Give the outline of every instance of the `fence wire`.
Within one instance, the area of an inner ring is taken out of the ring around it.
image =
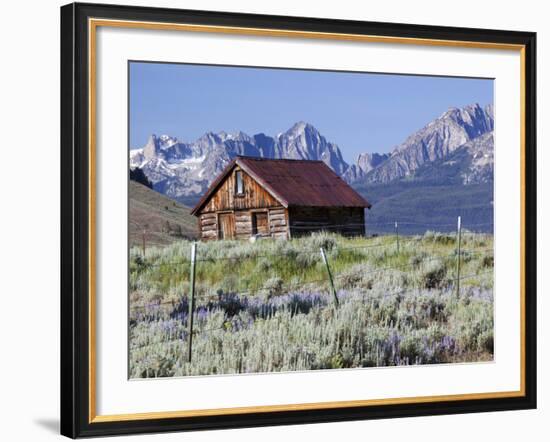
[[[374,268],[361,273],[361,277],[393,271],[408,273],[405,269],[419,267],[438,260],[455,259],[459,260],[483,255],[492,257],[493,248],[483,248],[455,249],[449,254],[436,253],[439,248],[435,246],[428,250],[418,250],[419,253],[426,253],[419,260],[396,265]],[[129,306],[130,312],[138,312],[132,320],[137,320],[141,317],[161,319],[168,312],[160,310],[165,306],[171,308],[170,315],[188,312],[189,296],[183,296],[177,299]],[[403,236],[395,244],[387,241],[397,236],[387,231],[376,243],[351,246],[333,247],[326,251],[330,253],[337,253],[362,250],[369,251],[384,247],[393,252],[406,245],[421,242],[429,244],[431,240],[418,234]],[[330,292],[329,282],[334,283],[329,277],[276,286],[269,285],[248,289],[225,290],[226,294],[242,298],[252,296],[263,292],[290,293],[314,285],[323,285],[327,292]],[[200,256],[195,259],[195,263],[223,261],[238,262],[248,260],[286,258],[295,258],[301,255],[319,255],[320,249],[310,249],[294,250],[278,253],[250,254],[241,256],[217,257],[213,258]],[[210,308],[221,299],[219,294],[193,294],[193,315],[197,315],[197,309]],[[169,345],[190,339],[188,331],[180,330],[175,332],[175,339],[138,345],[129,345],[130,350],[138,350],[142,348],[161,345]],[[146,267],[190,267],[190,260],[183,258],[182,260],[157,263],[149,263],[144,260],[136,265]],[[192,330],[192,337],[231,329],[235,326],[225,318],[223,324],[219,326]],[[477,277],[494,272],[492,267],[490,270],[443,278],[457,288],[460,281]],[[399,225],[417,225],[437,227],[456,227],[456,224],[425,224],[409,222],[400,222]],[[335,225],[317,226],[321,229],[356,226],[359,224]],[[338,281],[349,276],[344,272],[332,274],[332,279]],[[489,233],[462,230],[461,235],[486,235]],[[463,226],[463,229],[484,226],[492,226],[492,223],[480,223]],[[456,237],[457,231],[441,232],[441,236]],[[362,300],[355,299],[350,302],[366,302],[369,294],[365,294]],[[395,223],[372,223],[369,225],[392,226]],[[412,289],[408,287],[387,295],[402,293]],[[311,226],[296,226],[291,228],[312,230]],[[166,235],[171,235],[166,232],[148,232]],[[200,301],[201,305],[195,305],[195,301]],[[437,244],[435,237],[432,243]],[[421,290],[427,287],[417,287]],[[336,291],[333,285],[334,296]]]
[[[396,221],[379,222],[366,220],[365,223],[330,224],[304,223],[288,226],[290,231],[302,232],[313,231],[330,231],[336,229],[341,229],[356,230],[357,226],[365,228],[365,236],[387,235],[393,231]],[[168,237],[172,238],[191,239],[200,237],[200,231],[181,225],[177,228],[169,230],[152,230],[131,220],[128,222],[137,229],[132,235],[145,241],[147,246],[161,246],[164,244],[157,242],[152,242],[151,237],[164,238]],[[445,234],[452,234],[457,227],[456,223],[424,223],[408,221],[398,221],[396,225],[412,228],[418,227],[425,228],[424,232],[434,228],[445,229]],[[463,234],[472,233],[491,233],[489,232],[467,232],[467,230],[483,227],[487,229],[494,226],[494,222],[485,222],[483,223],[472,223],[463,225]],[[136,240],[135,247],[141,247],[140,241]],[[379,228],[374,230],[372,227]]]
[[[187,338],[188,332],[184,331],[179,333],[181,337],[179,338],[134,346],[130,346],[131,351],[154,346],[186,342],[185,339]],[[232,331],[232,325],[230,321],[224,321],[224,323],[220,326],[203,329],[193,330],[193,336],[202,335],[218,331]],[[458,278],[453,278],[451,282],[455,283],[460,280],[460,281],[477,277],[487,274],[493,273],[493,269],[461,276]],[[368,294],[364,294],[363,299],[358,299],[344,300],[343,303],[363,303],[369,300]],[[385,296],[392,296],[412,290],[400,289],[384,295]],[[417,290],[422,290],[420,286]]]
[[[282,257],[293,257],[297,255],[319,255],[319,249],[304,249],[302,250],[295,250],[282,253],[258,254],[253,254],[233,257],[199,258],[195,259],[196,263],[203,262],[230,261],[241,261],[259,259],[270,259]],[[386,242],[356,246],[338,247],[333,247],[327,252],[342,252],[354,250],[369,249],[374,249],[382,247],[394,248],[396,244],[389,244]],[[173,261],[157,263],[149,263],[145,262],[135,265],[142,265],[146,267],[184,266],[190,265],[190,260],[186,259],[182,261]],[[410,238],[408,239],[400,239],[399,246],[420,242],[429,243],[429,240],[422,238]],[[462,252],[473,251],[476,249],[466,249]]]
[[[275,290],[273,286],[265,286],[249,290],[240,290],[242,289],[228,290],[227,292],[235,295],[248,296],[267,291],[276,291],[285,293],[314,284],[327,283],[329,282],[327,278],[305,281],[300,283],[283,285]],[[364,276],[395,270],[403,271],[401,270],[411,267],[417,267],[423,264],[440,260],[457,257],[456,251],[446,254],[441,254],[423,257],[417,262],[409,262],[404,264],[377,268],[364,272],[360,275]],[[130,307],[131,310],[146,309],[152,309],[166,305],[172,306],[174,308],[182,303],[181,299],[141,305],[134,305]],[[494,250],[491,248],[477,250],[474,249],[461,251],[461,257],[467,254],[471,256],[486,254]],[[198,300],[205,299],[215,301],[216,294],[195,294],[194,299]],[[344,273],[334,274],[333,278],[337,280],[348,276]],[[183,298],[187,300],[187,297]]]

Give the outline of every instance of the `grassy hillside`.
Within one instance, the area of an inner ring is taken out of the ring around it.
[[[493,212],[493,183],[470,185],[455,184],[445,185],[437,185],[429,181],[412,181],[402,180],[390,184],[362,185],[356,186],[357,190],[369,200],[373,205],[371,209],[367,211],[367,228],[370,233],[392,231],[395,220],[400,223],[400,232],[409,234],[422,233],[428,228],[441,231],[451,231],[455,229],[457,217],[461,215],[464,228],[477,231],[492,232]]]
[[[286,241],[267,239],[253,243],[242,241],[218,241],[198,244],[193,339],[193,361],[187,363],[189,270],[190,241],[182,241],[163,248],[150,248],[143,257],[138,247],[130,250],[130,377],[179,376],[441,363],[491,360],[493,356],[493,235],[465,233],[462,242],[460,296],[456,296],[456,237],[428,231],[425,235],[402,237],[398,251],[393,236],[373,238],[346,238],[333,234],[318,234]],[[320,246],[325,249],[330,263],[339,300],[337,308],[329,285],[326,270],[319,253]]]
[[[145,235],[146,247],[157,245],[168,245],[175,241],[183,239],[191,239],[197,237],[197,218],[190,214],[190,209],[166,197],[135,181],[129,181],[129,236],[130,246],[142,246],[143,235]]]

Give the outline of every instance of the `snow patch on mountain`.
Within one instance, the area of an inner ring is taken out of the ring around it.
[[[206,133],[194,142],[188,143],[168,135],[151,135],[145,146],[130,151],[130,167],[140,167],[152,183],[155,190],[186,204],[194,204],[228,163],[238,155],[266,158],[321,160],[351,184],[387,183],[400,178],[414,178],[416,173],[434,175],[429,166],[459,168],[463,184],[482,182],[492,179],[493,167],[493,138],[494,118],[492,105],[482,108],[477,103],[460,109],[454,107],[450,108],[420,130],[412,134],[388,153],[361,153],[354,164],[347,164],[337,144],[327,141],[311,123],[299,121],[286,131],[273,137],[262,133],[251,136],[241,131],[235,132]]]
[[[172,198],[188,203],[196,200],[203,194],[214,179],[232,159],[239,155],[267,158],[277,158],[321,160],[342,176],[350,166],[345,162],[338,146],[327,141],[314,126],[305,122],[298,122],[287,131],[273,138],[262,133],[251,136],[241,131],[232,134],[224,132],[216,133],[208,132],[192,143],[186,143],[166,135],[151,135],[144,148],[132,150],[130,154],[130,167],[140,167],[153,184],[154,188]]]

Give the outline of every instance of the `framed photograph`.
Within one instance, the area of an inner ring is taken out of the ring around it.
[[[72,4],[61,7],[61,434],[71,437],[228,428],[536,408],[536,248],[535,33],[89,4]]]

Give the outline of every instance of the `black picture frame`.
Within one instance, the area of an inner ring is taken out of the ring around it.
[[[536,408],[536,120],[536,33],[523,32],[324,19],[142,7],[74,3],[61,7],[61,434],[72,438],[124,434],[232,428],[433,415]],[[89,35],[88,18],[108,19],[300,31],[319,33],[335,33],[452,41],[522,45],[524,53],[524,212],[524,326],[524,396],[502,397],[432,402],[424,402],[286,411],[256,412],[211,416],[152,418],[103,422],[90,420],[90,308],[89,299],[90,267],[89,214],[90,184],[88,175],[90,160],[88,149],[89,131]]]

